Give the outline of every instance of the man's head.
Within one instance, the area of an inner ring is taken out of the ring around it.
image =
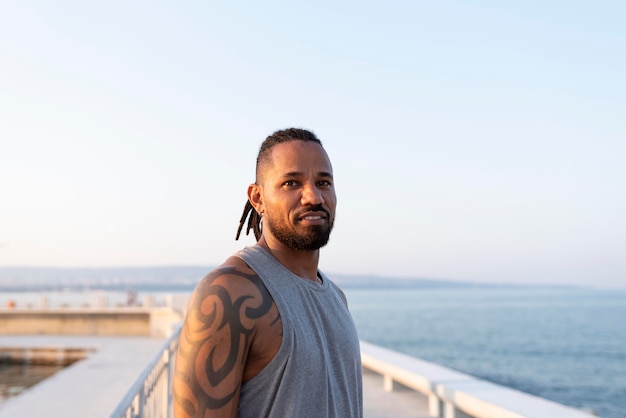
[[[259,179],[260,171],[266,164],[271,163],[270,158],[270,152],[274,146],[279,144],[298,140],[308,142],[312,142],[322,146],[321,141],[316,137],[314,133],[307,130],[295,128],[290,128],[288,129],[280,130],[275,132],[264,140],[260,147],[256,162],[256,180],[258,183]]]
[[[248,187],[248,199],[237,233],[238,237],[249,213],[247,232],[252,228],[258,240],[262,234],[270,236],[288,247],[298,250],[316,250],[326,244],[333,226],[336,201],[331,163],[319,139],[311,132],[301,129],[292,128],[275,132],[264,141],[257,156],[256,182]],[[261,218],[264,230],[261,232]]]

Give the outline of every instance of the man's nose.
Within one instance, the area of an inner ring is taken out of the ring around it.
[[[303,206],[310,205],[318,205],[324,203],[323,195],[320,189],[314,185],[305,185],[302,194],[301,203]]]

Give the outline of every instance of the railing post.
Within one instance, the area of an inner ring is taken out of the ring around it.
[[[428,405],[429,415],[433,417],[438,417],[436,418],[442,417],[442,403],[437,394],[431,392],[431,393],[428,394]]]
[[[144,384],[144,388],[139,392],[139,400],[138,404],[137,417],[141,418],[145,416],[144,414],[146,399],[145,386]]]
[[[173,399],[173,388],[174,372],[176,357],[178,346],[178,340],[171,339],[169,346],[169,352],[170,354],[168,368],[167,394],[168,404],[167,417],[172,418],[174,413]]]
[[[383,377],[383,386],[385,391],[388,392],[393,392],[394,386],[394,382],[393,377],[389,374],[384,374]]]
[[[131,409],[131,416],[132,418],[136,418],[140,417],[139,410],[139,405],[141,401],[140,398],[141,397],[140,393],[136,393],[133,400],[133,405]]]
[[[164,350],[163,355],[163,360],[164,366],[163,364],[164,369],[163,370],[164,376],[160,377],[166,386],[163,394],[162,401],[162,412],[166,418],[169,414],[168,413],[170,379],[169,365],[170,357],[170,351],[168,346],[168,349]]]
[[[452,402],[444,401],[444,417],[447,418],[456,418],[456,413],[457,411],[455,406]]]

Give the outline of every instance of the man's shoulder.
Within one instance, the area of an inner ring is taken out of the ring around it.
[[[231,256],[222,263],[222,264],[211,271],[203,278],[203,281],[213,281],[223,279],[227,279],[231,277],[250,276],[257,274],[252,269],[242,258],[235,256]]]
[[[208,273],[198,284],[194,292],[196,296],[205,296],[208,294],[213,294],[220,291],[226,291],[234,295],[248,293],[257,289],[260,282],[258,275],[241,258],[234,256],[230,256],[225,262]]]

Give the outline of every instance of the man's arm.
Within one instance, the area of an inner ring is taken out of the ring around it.
[[[269,315],[276,314],[273,302],[252,271],[246,268],[226,264],[205,277],[192,294],[179,342],[174,379],[174,412],[176,418],[199,417],[236,417],[240,392],[246,366],[249,361],[249,352],[260,323]]]

